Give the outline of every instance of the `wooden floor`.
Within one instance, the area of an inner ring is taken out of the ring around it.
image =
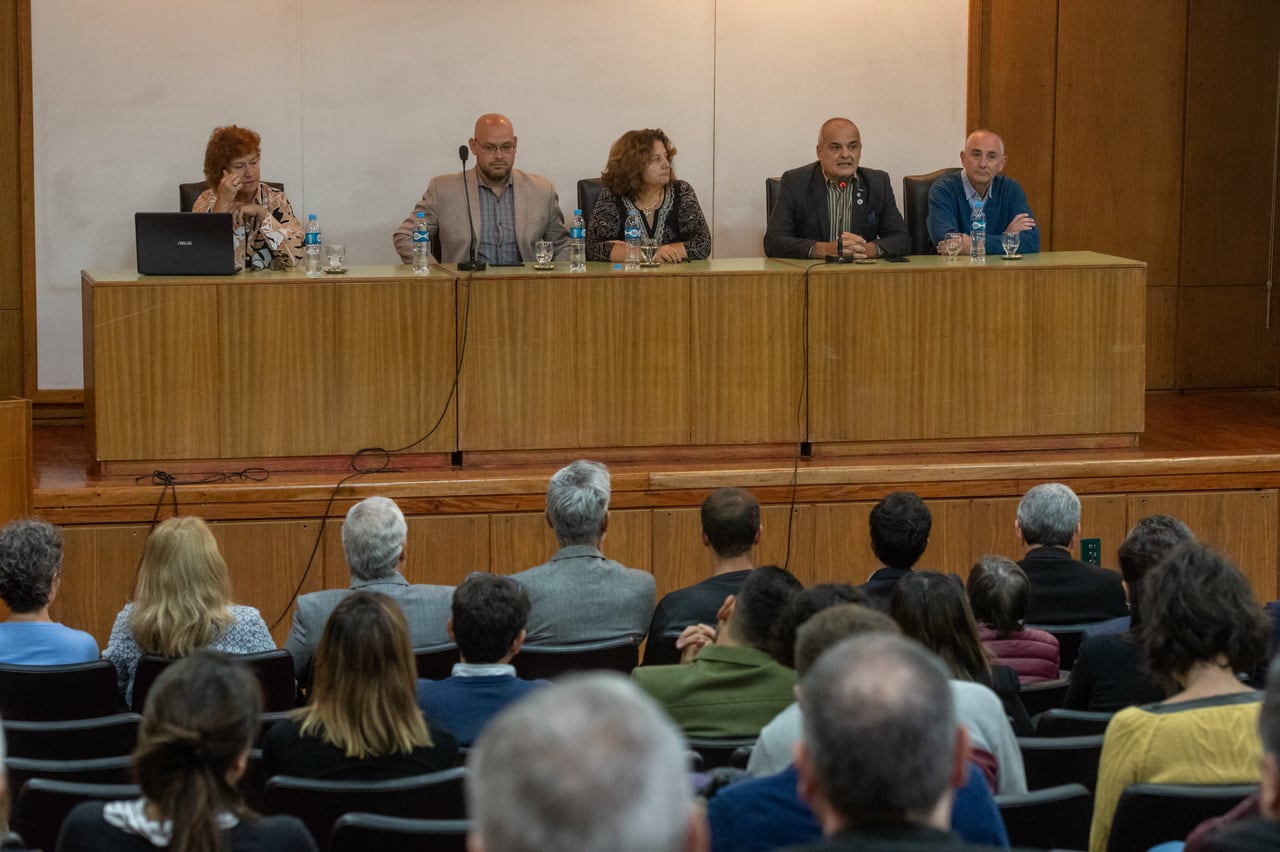
[[[1147,395],[1145,426],[1138,448],[1126,449],[945,453],[829,458],[797,458],[782,448],[771,458],[697,458],[695,454],[660,463],[606,458],[613,473],[615,509],[696,506],[709,488],[731,483],[751,488],[764,503],[869,501],[902,487],[932,498],[1017,496],[1033,483],[1059,479],[1084,494],[1280,488],[1280,391],[1251,392],[1153,393]],[[183,511],[221,520],[333,517],[355,501],[376,492],[393,496],[411,515],[540,511],[548,474],[573,456],[561,458],[550,455],[522,463],[520,458],[423,469],[389,470],[354,475],[350,467],[295,474],[271,473],[256,481],[227,468],[178,475],[177,499]],[[36,428],[34,509],[39,516],[61,524],[137,523],[151,520],[162,497],[170,504],[160,479],[96,476],[83,426],[52,426]]]

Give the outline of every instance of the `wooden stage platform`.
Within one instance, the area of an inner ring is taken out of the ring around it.
[[[1276,599],[1280,556],[1280,392],[1148,393],[1144,430],[1137,448],[799,458],[785,446],[767,458],[686,457],[660,462],[605,458],[613,474],[612,522],[604,548],[608,556],[655,573],[661,593],[704,577],[708,564],[698,536],[697,506],[712,488],[735,484],[751,489],[765,506],[760,562],[785,563],[807,583],[830,580],[861,582],[876,566],[867,541],[866,518],[873,503],[891,490],[912,489],[929,500],[936,526],[922,566],[965,573],[975,556],[990,552],[1020,555],[1012,523],[1017,499],[1033,483],[1055,480],[1069,483],[1084,499],[1083,537],[1102,539],[1103,564],[1113,567],[1115,549],[1130,525],[1143,515],[1165,511],[1186,519],[1199,536],[1227,552],[1249,575],[1260,600]],[[260,481],[235,480],[179,485],[170,493],[148,477],[95,477],[84,427],[52,426],[36,428],[34,512],[66,528],[68,577],[60,602],[64,617],[105,639],[112,618],[129,592],[142,540],[154,515],[197,514],[212,521],[233,573],[237,598],[260,607],[282,641],[292,593],[347,583],[336,532],[350,504],[374,493],[392,496],[411,519],[408,574],[415,582],[457,583],[469,570],[515,571],[544,560],[556,546],[541,517],[547,476],[575,456],[550,453],[445,467],[354,475],[344,463],[304,473],[271,473]],[[183,484],[206,478],[187,471],[175,477]],[[201,473],[215,479],[237,471],[212,468]],[[81,570],[93,576],[88,585],[73,579]]]

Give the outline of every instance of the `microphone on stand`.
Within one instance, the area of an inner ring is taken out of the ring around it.
[[[476,259],[477,251],[474,223],[469,201],[469,195],[466,190],[465,179],[465,167],[470,153],[466,144],[459,146],[458,152],[463,168],[463,187],[468,217],[470,240],[469,260],[458,263],[457,268],[461,271],[480,271],[486,269],[486,263]]]
[[[828,263],[848,263],[852,262],[852,258],[844,255],[843,247],[844,218],[845,216],[844,205],[841,205],[841,209],[837,218],[837,251],[835,255],[827,255],[824,260]],[[846,181],[841,180],[838,185],[842,194],[846,190],[848,185]]]

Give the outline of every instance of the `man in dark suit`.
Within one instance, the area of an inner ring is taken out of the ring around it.
[[[293,656],[296,676],[301,684],[309,683],[311,658],[327,619],[342,599],[355,590],[380,592],[393,598],[405,612],[414,648],[449,642],[446,625],[449,618],[453,586],[410,584],[399,570],[404,562],[407,525],[403,514],[394,501],[384,497],[370,497],[354,505],[347,514],[342,527],[342,542],[351,577],[349,588],[325,590],[302,595],[297,600],[291,630],[284,647]]]
[[[1021,540],[1028,549],[1020,563],[1032,585],[1025,622],[1037,625],[1058,625],[1096,622],[1127,615],[1127,606],[1121,575],[1074,559],[1069,549],[1080,532],[1080,500],[1069,487],[1060,483],[1046,483],[1034,487],[1025,494],[1018,506],[1016,525]]]
[[[913,640],[875,631],[850,638],[823,652],[800,683],[799,702],[803,710],[803,736],[795,751],[800,792],[817,818],[826,840],[804,850],[877,850],[899,852],[936,849],[971,850],[992,848],[968,844],[948,832],[955,788],[962,786],[968,777],[969,738],[965,727],[958,724],[947,672],[936,657]]]
[[[819,259],[840,254],[855,260],[906,254],[909,250],[909,233],[895,200],[888,173],[860,167],[861,139],[857,125],[845,118],[831,118],[821,126],[817,147],[817,162],[783,173],[776,202],[770,212],[764,240],[765,255],[772,257]]]
[[[927,548],[931,527],[931,513],[922,499],[912,492],[901,491],[889,494],[873,507],[869,520],[871,546],[876,556],[884,566],[873,573],[861,588],[875,607],[883,612],[888,612],[890,599],[898,582],[909,573]]]

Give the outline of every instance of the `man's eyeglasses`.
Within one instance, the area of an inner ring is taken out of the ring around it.
[[[516,145],[513,141],[499,145],[489,144],[480,144],[479,148],[487,154],[492,155],[500,152],[504,154],[509,154],[515,150]]]

